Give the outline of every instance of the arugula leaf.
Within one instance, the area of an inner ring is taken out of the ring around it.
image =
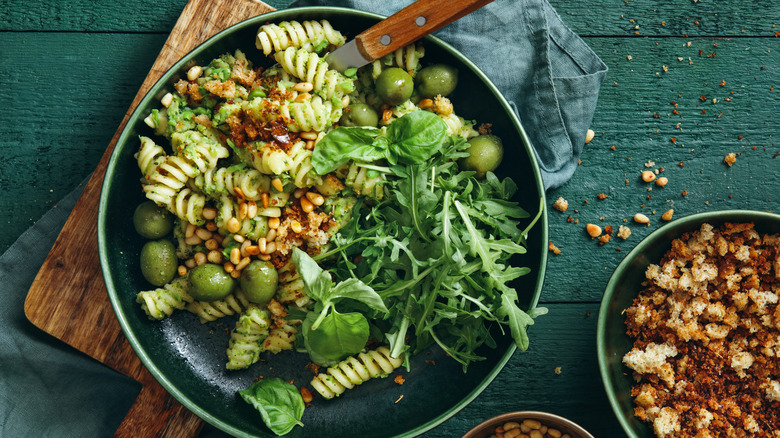
[[[297,425],[304,426],[301,421],[305,406],[301,395],[294,385],[277,378],[259,380],[248,388],[237,392],[245,401],[255,407],[260,413],[263,421],[268,428],[278,436],[285,435]]]

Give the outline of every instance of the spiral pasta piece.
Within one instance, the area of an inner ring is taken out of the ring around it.
[[[187,280],[183,277],[178,277],[162,287],[152,290],[146,291],[142,291],[137,294],[136,300],[150,319],[159,320],[171,315],[174,311],[184,309],[187,304],[194,300],[187,292]]]
[[[381,346],[376,349],[350,357],[327,369],[326,373],[320,373],[309,383],[324,399],[331,399],[354,387],[372,378],[384,377],[400,366],[404,361],[403,354],[396,358],[390,357],[390,351],[386,346]]]
[[[345,177],[344,182],[345,185],[352,188],[357,194],[370,197],[376,199],[382,199],[384,195],[383,187],[385,178],[383,173],[363,166],[355,162],[352,162]]]
[[[339,99],[345,94],[354,90],[354,86],[351,80],[336,70],[330,69],[328,63],[318,55],[305,50],[290,47],[282,52],[276,52],[273,57],[289,75],[312,84],[314,92],[320,95],[325,99],[330,100],[334,98]]]
[[[232,331],[227,351],[228,361],[225,367],[229,370],[243,369],[248,367],[258,361],[260,352],[263,350],[262,345],[263,341],[267,338],[269,332],[270,320],[268,313],[253,304],[246,309],[245,313],[240,316],[235,327]]]
[[[408,45],[398,49],[392,53],[372,62],[372,76],[375,80],[383,70],[387,68],[396,67],[401,68],[413,75],[420,69],[420,60],[425,54],[425,48],[419,43]]]
[[[278,24],[267,24],[260,27],[256,37],[256,47],[266,55],[270,54],[275,51],[285,50],[289,47],[304,48],[310,52],[329,44],[337,47],[344,44],[345,38],[339,31],[335,30],[327,20],[298,22],[293,20],[282,22]]]
[[[296,336],[298,330],[293,326],[285,322],[284,324],[271,330],[268,336],[263,343],[263,350],[271,352],[275,354],[285,350],[291,350],[293,349]]]
[[[281,304],[294,303],[299,307],[303,308],[307,306],[311,303],[311,298],[306,294],[304,282],[298,273],[291,257],[281,268],[277,269],[278,279],[278,283],[276,293],[276,298]]]
[[[282,174],[290,169],[293,163],[287,153],[283,150],[269,144],[263,144],[252,152],[252,163],[255,168],[263,174],[270,175],[278,175]]]
[[[192,165],[196,167],[201,172],[205,172],[216,167],[219,159],[228,157],[230,153],[228,149],[217,141],[196,131],[185,131],[187,132],[175,133],[171,136],[171,143],[177,155],[185,159]],[[194,174],[190,176],[194,178]]]
[[[139,167],[143,175],[148,178],[158,166],[164,162],[166,157],[166,154],[163,148],[155,143],[151,138],[144,136],[139,136],[141,146],[135,156]]]
[[[293,132],[312,131],[320,132],[324,130],[340,119],[342,112],[342,108],[335,108],[332,102],[328,100],[324,100],[319,96],[314,96],[311,100],[304,102],[291,102],[282,106],[282,110],[288,115],[290,122],[288,129]]]
[[[322,178],[316,172],[311,162],[313,153],[311,150],[307,149],[305,141],[296,141],[287,153],[291,160],[291,165],[288,172],[291,177],[293,182],[297,187],[302,188],[322,184]]]
[[[260,200],[263,192],[268,192],[270,188],[270,178],[263,174],[259,170],[245,167],[236,169],[225,167],[218,167],[220,168],[211,169],[196,176],[193,183],[205,194],[210,197],[216,199],[224,195],[233,195],[236,193],[235,189],[238,188],[246,199],[255,201]]]
[[[250,304],[244,293],[239,289],[233,293],[222,299],[210,302],[190,300],[184,309],[198,316],[201,323],[211,322],[223,317],[232,315],[243,312]]]

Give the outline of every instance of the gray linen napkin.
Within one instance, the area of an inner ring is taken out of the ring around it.
[[[454,46],[479,66],[516,107],[520,118],[531,139],[541,167],[546,188],[556,187],[565,183],[574,172],[596,105],[599,88],[608,68],[581,39],[568,28],[546,0],[497,0],[487,6],[439,31],[436,35]],[[140,388],[136,382],[111,370],[37,329],[24,316],[23,303],[32,282],[81,192],[81,186],[59,203],[16,241],[0,258],[0,284],[4,293],[4,304],[0,313],[0,389],[0,437],[46,436],[63,437],[98,437],[111,435],[130,407]],[[409,4],[411,0],[350,0],[330,1],[302,0],[292,5],[340,5],[388,15]],[[220,431],[207,425],[201,436],[225,436]]]

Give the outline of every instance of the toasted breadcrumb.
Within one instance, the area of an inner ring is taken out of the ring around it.
[[[556,255],[560,254],[562,252],[556,245],[555,246],[551,240],[549,243],[548,241],[548,250],[552,252]]]
[[[637,418],[649,423],[657,437],[715,437],[780,436],[780,333],[780,234],[759,234],[752,223],[726,223],[718,229],[707,224],[674,240],[670,249],[659,262],[648,266],[643,290],[625,312],[627,333],[633,340],[633,349],[623,357],[624,364],[634,371],[635,384],[631,393],[636,404],[634,412]]]
[[[730,168],[736,161],[736,154],[734,153],[729,153],[724,159],[724,163],[726,163]]]
[[[622,225],[618,228],[617,236],[622,239],[624,240],[628,238],[631,234],[631,230],[627,227]]]
[[[569,204],[567,200],[566,201],[563,197],[559,197],[553,204],[553,208],[561,212],[565,212],[567,209]]]

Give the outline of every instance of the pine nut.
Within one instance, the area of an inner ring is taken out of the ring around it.
[[[267,244],[265,253],[267,254],[271,254],[276,251],[276,246],[275,242],[268,242]]]
[[[537,420],[531,419],[527,419],[523,421],[523,424],[533,430],[537,430],[541,428],[541,422]]]
[[[556,429],[552,428],[548,428],[547,433],[551,438],[561,438],[562,434],[562,432]]]
[[[392,110],[388,109],[387,109],[383,111],[382,116],[382,121],[384,121],[386,122],[390,120],[392,116]]]
[[[301,232],[302,230],[302,226],[299,221],[295,220],[292,220],[290,223],[290,227],[292,231],[296,233],[296,234]]]
[[[301,209],[305,212],[307,213],[312,212],[314,208],[314,204],[304,197],[303,196],[300,200]]]
[[[240,248],[240,252],[242,257],[244,257],[247,255],[246,252],[246,248],[250,246],[252,243],[251,241],[247,239],[242,244]]]
[[[656,177],[655,173],[651,171],[647,170],[646,170],[642,172],[641,177],[644,182],[652,182]]]
[[[319,206],[323,205],[325,201],[324,197],[320,194],[315,192],[309,191],[305,195],[311,203],[315,205],[315,206]]]
[[[503,430],[505,431],[513,429],[518,429],[520,428],[520,424],[516,422],[506,422],[503,426]]]
[[[662,214],[661,219],[665,221],[671,221],[674,211],[673,209],[670,209],[668,210]]]
[[[421,109],[428,109],[432,107],[433,105],[433,100],[428,98],[424,99],[423,99],[419,102],[418,107]]]
[[[249,257],[245,257],[240,260],[240,261],[235,267],[236,270],[240,271],[242,270],[250,263],[251,259]]]
[[[238,279],[241,275],[241,271],[237,269],[236,269],[231,272],[230,271],[230,276],[235,279]]]
[[[206,248],[213,251],[219,248],[219,244],[216,239],[212,238],[207,240],[204,242]]]
[[[233,272],[235,270],[235,266],[230,262],[226,262],[223,266],[224,270],[229,274]]]
[[[268,219],[268,225],[270,229],[277,229],[280,225],[280,218],[278,217],[272,217]]]
[[[185,243],[188,245],[194,246],[198,245],[202,243],[202,240],[196,235],[194,235],[190,237],[185,239]]]
[[[294,198],[299,199],[306,193],[306,190],[304,189],[299,189],[301,188],[294,190],[293,194]]]
[[[306,132],[302,132],[300,133],[300,137],[306,140],[316,140],[318,137],[318,133],[313,131],[308,131]]]
[[[315,146],[316,143],[315,140],[308,140],[306,143],[306,149],[309,150],[313,150]]]
[[[230,255],[230,262],[236,265],[241,261],[241,254],[240,249],[236,247],[231,250]]]
[[[302,92],[309,92],[313,90],[314,88],[313,84],[309,82],[299,82],[301,83],[297,83],[291,88],[295,91]]]
[[[250,256],[254,256],[259,254],[260,253],[259,246],[257,245],[251,245],[246,248],[246,254]]]
[[[187,268],[191,269],[197,266],[194,259],[187,259],[184,264]]]
[[[210,250],[207,256],[207,260],[211,263],[216,264],[221,264],[223,260],[223,257],[221,252],[216,250]]]
[[[168,93],[162,97],[161,100],[161,104],[167,108],[168,107],[169,107],[173,100],[173,95],[170,93]]]
[[[586,135],[585,142],[583,143],[587,144],[591,141],[592,141],[595,135],[595,133],[593,130],[589,129],[588,128]]]
[[[276,229],[270,229],[267,233],[265,238],[268,242],[273,241],[276,239],[277,233]]]
[[[597,225],[590,223],[586,225],[586,230],[588,234],[592,237],[597,237],[601,235],[602,231],[601,227]]]
[[[198,228],[195,232],[195,233],[201,240],[206,241],[212,238],[213,233],[204,228]]]
[[[271,258],[270,254],[260,254],[259,253],[258,258],[264,261],[269,261]]]
[[[516,438],[521,436],[522,432],[519,428],[515,429],[511,429],[507,431],[504,432],[503,437],[504,438]]]
[[[217,216],[218,211],[214,208],[209,207],[203,209],[202,214],[203,218],[209,221],[214,220]]]
[[[238,232],[241,228],[241,224],[237,218],[233,217],[227,221],[226,226],[226,227],[229,232],[234,234]]]
[[[187,77],[189,81],[194,81],[200,77],[202,73],[203,72],[202,67],[196,65],[189,69],[187,73]]]
[[[184,276],[187,274],[187,270],[186,266],[182,265],[181,265],[177,267],[177,272],[179,276]]]
[[[203,265],[207,263],[207,255],[202,252],[197,252],[193,255],[193,259],[194,259],[197,266],[199,266]]]
[[[647,224],[649,223],[649,219],[646,215],[639,213],[638,213],[634,215],[634,221],[638,223]]]
[[[533,430],[529,433],[529,437],[532,438],[543,438],[543,433],[539,430]]]
[[[345,108],[349,106],[350,102],[350,97],[347,95],[346,95],[342,97],[341,102],[343,108]]]
[[[194,224],[188,223],[185,230],[185,238],[189,238],[193,236],[194,235],[196,230],[196,226]]]
[[[272,185],[277,191],[282,192],[284,191],[284,186],[280,178],[277,177],[272,179],[271,183]]]
[[[302,386],[300,389],[300,392],[304,403],[310,403],[313,399],[313,397],[311,393],[306,387]]]
[[[238,187],[234,187],[233,190],[236,196],[241,200],[245,200],[246,198],[242,190]]]
[[[261,195],[261,202],[264,209],[266,209],[269,207],[270,199],[269,201],[269,196],[267,192],[263,192]]]
[[[668,182],[668,178],[664,177],[657,178],[656,185],[660,187],[664,187]]]
[[[247,204],[247,217],[251,219],[256,217],[257,215],[258,209],[257,205],[255,201],[249,201]]]
[[[213,232],[218,230],[218,226],[212,221],[210,221],[206,223],[205,228],[210,231]]]
[[[245,202],[241,202],[239,203],[238,214],[238,220],[242,221],[243,220],[247,217],[248,210],[248,206]]]
[[[257,245],[260,253],[266,253],[267,243],[267,241],[265,237],[263,237],[258,240],[258,244]]]
[[[311,100],[312,96],[311,94],[307,93],[301,93],[296,96],[293,100],[294,102],[299,103],[307,102],[307,101]]]

